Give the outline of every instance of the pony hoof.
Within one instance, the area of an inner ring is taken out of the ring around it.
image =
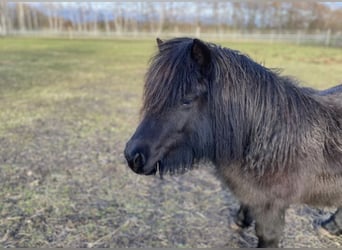
[[[251,216],[249,214],[248,210],[244,210],[240,208],[240,209],[236,215],[236,216],[234,220],[235,224],[239,227],[243,229],[246,228],[250,227],[253,222],[253,220]]]
[[[321,233],[326,234],[324,235],[337,236],[342,235],[342,229],[336,222],[334,218],[335,217],[333,217],[321,222]]]
[[[242,218],[239,217],[235,218],[235,225],[238,227],[243,229],[246,228],[250,227],[253,221],[254,220],[252,220],[248,218]]]
[[[230,226],[231,229],[235,231],[240,231],[242,228],[235,222],[236,223],[231,223]]]
[[[246,228],[250,226],[251,225],[241,220],[237,219],[235,221],[235,225],[239,228]]]

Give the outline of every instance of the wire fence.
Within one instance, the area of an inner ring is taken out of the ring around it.
[[[259,32],[255,31],[251,32],[220,32],[214,33],[200,32],[197,30],[188,33],[180,32],[143,32],[139,31],[131,32],[120,32],[90,31],[79,31],[71,29],[67,31],[58,31],[48,29],[36,31],[28,30],[23,31],[17,30],[12,30],[11,33],[7,33],[6,36],[25,37],[43,37],[56,38],[79,39],[95,38],[100,39],[147,39],[159,37],[163,38],[178,37],[184,36],[215,40],[250,41],[256,41],[273,43],[284,42],[298,44],[307,44],[327,46],[338,47],[342,47],[342,33],[331,34],[330,30],[325,32],[307,33],[303,31],[291,32]],[[0,31],[0,37],[5,35]]]

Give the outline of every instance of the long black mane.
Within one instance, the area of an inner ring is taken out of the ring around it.
[[[239,52],[208,43],[211,54],[211,64],[205,77],[198,71],[190,55],[193,38],[178,38],[167,41],[160,45],[158,53],[153,57],[150,68],[146,76],[143,112],[157,114],[173,106],[189,93],[199,90],[199,82],[204,82],[208,95],[207,99],[212,123],[214,155],[212,161],[219,165],[223,163],[237,164],[254,169],[258,175],[263,175],[265,171],[286,170],[293,170],[298,160],[305,161],[309,164],[319,157],[323,157],[328,161],[334,161],[335,171],[341,171],[342,159],[342,107],[337,105],[332,105],[314,91],[300,87],[294,79],[280,75],[277,71],[269,69],[257,63],[247,56]],[[321,149],[320,155],[308,155],[313,148],[312,144]],[[265,169],[268,165],[271,169]]]

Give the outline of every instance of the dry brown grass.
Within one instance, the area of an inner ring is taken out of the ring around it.
[[[238,207],[236,200],[216,179],[211,166],[205,166],[181,176],[167,177],[163,181],[155,177],[136,176],[127,168],[122,153],[125,143],[137,125],[143,79],[148,60],[154,50],[154,41],[119,41],[2,39],[0,43],[0,161],[0,246],[5,247],[253,247],[256,243],[253,227],[241,232],[234,224],[233,217]],[[320,88],[337,83],[336,79],[342,79],[341,51],[334,49],[288,45],[238,44],[224,43],[229,46],[243,51],[272,67],[284,67],[287,73],[291,73]],[[286,247],[342,247],[342,237],[329,238],[321,235],[316,225],[321,216],[328,216],[332,209],[321,210],[295,205],[286,214],[286,225],[282,245]],[[321,52],[333,65],[317,65],[312,59]],[[297,58],[308,58],[302,62]]]

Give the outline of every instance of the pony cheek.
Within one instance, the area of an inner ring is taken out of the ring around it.
[[[164,130],[166,135],[165,136],[167,140],[169,137],[178,136],[181,134],[185,133],[188,129],[187,128],[192,119],[193,113],[192,108],[188,108],[184,109],[184,108],[178,112],[174,112],[167,115],[168,118],[166,122],[167,125],[162,129]]]

